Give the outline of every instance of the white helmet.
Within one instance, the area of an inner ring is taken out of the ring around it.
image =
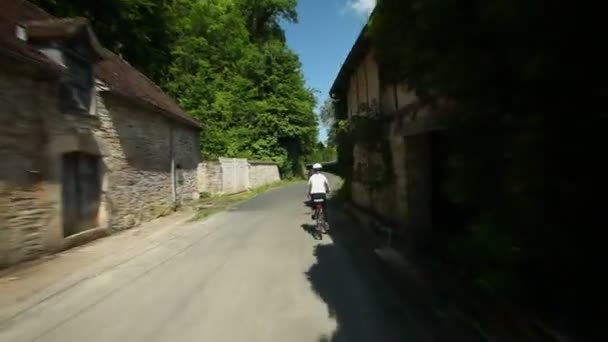
[[[318,170],[322,169],[322,165],[319,163],[315,163],[312,168],[314,169],[312,170]]]

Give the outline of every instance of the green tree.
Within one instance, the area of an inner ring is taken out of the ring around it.
[[[180,29],[173,53],[173,61],[167,86],[185,108],[203,123],[205,130],[203,134],[203,154],[210,159],[219,156],[239,156],[253,158],[273,159],[281,164],[284,174],[298,173],[300,158],[312,152],[316,135],[317,127],[313,111],[315,101],[311,91],[305,87],[299,59],[286,45],[278,22],[282,19],[295,21],[295,1],[273,1],[217,0],[201,2],[181,1],[174,11]]]
[[[321,142],[318,142],[316,145],[314,150],[311,155],[306,158],[307,163],[318,163],[331,162],[335,161],[337,157],[337,153],[336,148],[331,146],[327,146]]]
[[[268,40],[277,39],[285,42],[285,37],[284,32],[279,23],[281,19],[291,22],[297,22],[297,11],[296,13],[297,0],[241,0],[241,9],[245,19],[247,29],[251,34],[251,40],[262,43]]]
[[[332,99],[331,98],[327,98],[323,103],[319,111],[319,119],[322,124],[326,127],[331,127],[334,121],[335,113],[334,104]]]

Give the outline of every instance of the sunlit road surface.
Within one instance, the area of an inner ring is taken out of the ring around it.
[[[304,204],[305,184],[294,184],[259,196],[229,211],[217,214],[203,221],[186,223],[150,240],[115,250],[95,264],[78,268],[48,288],[38,291],[37,298],[10,313],[0,311],[0,341],[96,342],[208,341],[246,342],[265,341],[402,341],[421,342],[433,340],[415,324],[415,317],[395,310],[399,305],[392,300],[390,291],[375,275],[376,270],[358,262],[338,238],[334,241],[326,234],[322,240],[315,239],[305,228],[313,223]],[[82,250],[67,253],[85,253],[87,246]],[[94,248],[108,243],[102,240]]]

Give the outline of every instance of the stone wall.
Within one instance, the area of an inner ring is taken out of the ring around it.
[[[232,194],[241,192],[275,182],[280,180],[280,176],[277,164],[272,162],[256,161],[248,161],[247,159],[235,158],[219,158],[219,161],[206,161],[199,164],[198,169],[198,190],[200,193],[213,194]]]
[[[280,176],[278,166],[277,164],[272,162],[256,161],[250,161],[249,173],[249,177],[250,187],[255,188],[259,187],[279,181],[280,181]]]
[[[355,178],[352,183],[351,193],[353,202],[359,207],[367,210],[378,216],[384,220],[391,223],[397,222],[399,218],[399,214],[396,201],[397,193],[395,187],[394,178],[392,175],[391,165],[386,165],[383,155],[383,153],[380,149],[384,147],[382,144],[374,147],[367,146],[366,144],[355,144],[353,152],[353,158],[355,165]]]
[[[199,160],[198,132],[185,126],[171,122],[163,116],[132,104],[121,98],[107,93],[98,97],[98,114],[100,121],[99,129],[94,132],[103,147],[102,156],[107,175],[105,190],[108,195],[107,202],[111,207],[111,227],[116,230],[128,228],[158,216],[159,212],[165,210],[172,205],[172,189],[171,158],[173,154],[175,167],[176,197],[177,202],[188,202],[197,192],[197,168]]]
[[[222,193],[222,171],[220,163],[217,161],[204,161],[199,164],[197,169],[198,187],[198,192],[201,194],[217,194]]]
[[[97,92],[96,114],[61,114],[58,109],[58,87],[56,82],[16,73],[0,68],[0,165],[0,267],[12,264],[71,246],[75,239],[86,235],[99,236],[99,229],[108,232],[129,228],[168,212],[173,206],[173,180],[175,184],[177,203],[186,202],[198,195],[199,134],[197,130],[170,120],[148,108],[133,104],[131,100],[118,97],[108,92]],[[98,159],[100,184],[98,207],[88,230],[77,236],[64,237],[64,215],[67,209],[62,194],[64,155],[73,152],[85,153]],[[171,172],[171,158],[174,158],[175,176]]]
[[[247,159],[237,158],[219,158],[222,172],[222,193],[227,194],[232,194],[242,192],[250,188],[249,181],[249,166]]]
[[[379,144],[388,151],[381,152],[376,148],[370,148],[363,144],[355,144],[353,151],[354,171],[355,176],[351,184],[351,200],[358,207],[374,215],[381,220],[393,226],[398,234],[408,234],[414,231],[418,235],[423,235],[429,231],[431,224],[431,172],[429,142],[429,134],[418,134],[404,137],[394,136],[388,139],[388,144]],[[390,167],[391,171],[384,182],[370,184],[370,173],[381,172],[383,167]],[[381,153],[390,153],[390,165],[383,158]]]
[[[49,81],[36,81],[0,70],[0,152],[0,267],[36,257],[42,253],[44,246],[45,234],[49,226],[56,204],[48,195],[53,189],[44,173],[47,162],[42,153],[46,140],[44,129],[43,115],[54,116],[55,101],[53,95],[57,92],[56,83]]]
[[[199,132],[193,129],[180,125],[176,125],[173,129],[173,149],[175,158],[176,172],[176,181],[177,199],[178,203],[184,203],[192,200],[198,197],[198,186],[197,169],[200,162],[200,145]]]

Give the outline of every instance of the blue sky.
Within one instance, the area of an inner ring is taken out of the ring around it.
[[[368,14],[374,6],[375,0],[299,0],[298,7],[299,22],[295,24],[287,24],[283,25],[286,31],[287,40],[289,47],[299,54],[303,67],[304,75],[308,86],[318,91],[316,95],[318,103],[322,103],[328,96],[328,92],[343,62],[366,21]],[[321,129],[320,140],[324,141],[326,137],[326,131]]]

